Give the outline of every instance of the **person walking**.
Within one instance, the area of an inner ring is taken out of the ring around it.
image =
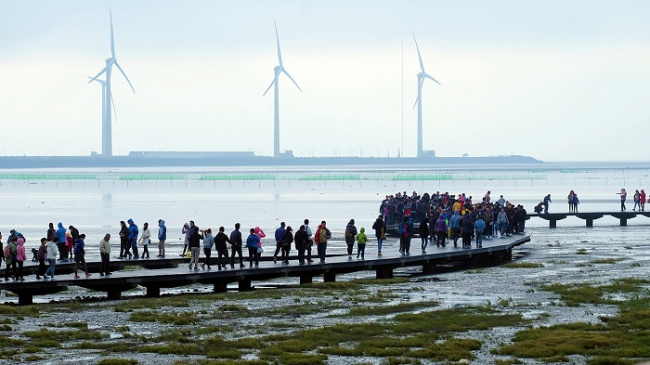
[[[286,231],[285,224],[285,222],[281,222],[280,227],[276,229],[275,233],[276,249],[273,258],[274,263],[277,263],[277,259],[278,253],[282,250],[283,242],[283,238]]]
[[[191,228],[189,223],[185,223],[183,227],[181,232],[184,236],[184,245],[183,252],[178,256],[183,257],[185,257],[188,249],[189,243],[189,239],[190,233],[191,235],[190,228]]]
[[[128,221],[129,226],[129,230],[128,241],[133,253],[133,259],[139,259],[138,248],[137,243],[139,231],[138,230],[138,226],[134,223],[133,219],[130,218]]]
[[[231,268],[234,269],[235,267],[235,257],[237,253],[239,255],[240,267],[242,268],[244,267],[242,255],[242,249],[243,243],[242,236],[240,230],[240,223],[235,223],[235,229],[230,233],[231,255]]]
[[[306,261],[309,263],[313,262],[312,255],[312,249],[314,242],[313,237],[312,239],[313,234],[311,229],[309,225],[309,219],[305,219],[304,221],[305,231],[307,235],[307,244],[305,249],[306,255]]]
[[[286,229],[282,239],[282,256],[281,256],[283,265],[284,264],[289,264],[289,256],[291,248],[291,244],[293,243],[294,239],[293,230],[291,226],[288,226]]]
[[[318,255],[320,259],[320,263],[325,263],[326,254],[327,246],[327,240],[331,238],[331,234],[330,230],[326,226],[326,221],[322,221],[320,225],[317,228],[315,237],[315,241],[317,245]]]
[[[457,242],[460,236],[461,228],[461,224],[462,216],[461,218],[460,213],[458,210],[454,210],[454,214],[451,218],[450,220],[450,224],[452,235],[454,247],[457,247]]]
[[[38,249],[37,256],[37,260],[38,258],[39,265],[37,270],[36,279],[39,280],[41,279],[41,275],[44,275],[46,269],[45,266],[45,260],[47,253],[47,238],[43,237],[45,238],[41,238],[41,244]]]
[[[148,227],[148,222],[143,223],[143,230],[139,241],[142,242],[143,246],[142,258],[144,259],[146,254],[146,258],[149,259],[150,257],[148,246],[150,242],[150,239],[151,235]]]
[[[44,275],[44,279],[47,280],[49,275],[50,280],[54,280],[56,262],[56,258],[58,254],[58,237],[55,236],[52,241],[48,241],[47,246],[47,257],[49,264],[49,266]]]
[[[88,272],[87,265],[85,259],[85,234],[80,234],[75,242],[74,248],[75,266],[74,270],[75,272],[74,278],[77,279],[81,277],[78,274],[78,269],[81,265],[83,271],[86,273],[86,279],[92,275]]]
[[[305,249],[306,251],[308,237],[304,225],[301,225],[298,231],[295,233],[294,238],[295,246],[298,252],[298,260],[300,265],[305,265]]]
[[[79,238],[80,234],[78,229],[72,225],[70,225],[68,229],[71,239],[67,240],[68,245],[67,246],[69,254],[69,260],[74,260],[73,249],[75,243],[78,238]]]
[[[446,247],[445,240],[447,237],[447,233],[448,229],[444,214],[441,212],[436,222],[435,228],[436,228],[437,239],[436,241],[437,247],[441,247],[439,246]]]
[[[3,252],[5,259],[6,264],[5,271],[5,282],[9,280],[9,268],[12,267],[12,272],[11,276],[14,281],[16,280],[16,262],[17,246],[16,242],[18,238],[14,237],[8,240],[4,248]]]
[[[361,226],[360,231],[356,236],[358,252],[357,250],[357,259],[361,258],[361,260],[364,260],[366,244],[368,239],[366,234],[365,233],[365,228]]]
[[[507,226],[509,222],[507,215],[504,208],[501,208],[497,216],[497,222],[498,228],[500,235],[501,238],[504,238],[504,236]],[[496,233],[495,236],[496,238]]]
[[[158,222],[159,229],[158,232],[158,241],[159,239],[158,247],[159,253],[157,257],[160,258],[164,258],[165,256],[165,251],[166,231],[167,229],[165,225],[165,221],[161,218]]]
[[[53,223],[49,223],[49,225],[48,229],[46,233],[46,239],[48,242],[53,240],[53,239],[56,235],[56,230]]]
[[[190,253],[190,260],[189,269],[191,272],[194,263],[194,271],[198,271],[198,265],[200,257],[200,249],[201,244],[200,242],[202,237],[198,227],[194,226],[195,229],[191,230],[192,232],[189,238],[189,244],[188,248]]]
[[[124,221],[120,221],[121,228],[119,233],[120,239],[120,254],[118,258],[118,259],[122,259],[131,258],[131,254],[129,250],[128,245],[129,229]]]
[[[633,211],[636,211],[636,208],[639,208],[639,212],[641,209],[641,202],[640,204],[641,198],[641,194],[637,188],[633,196],[634,205],[633,207]]]
[[[356,228],[354,219],[350,219],[345,229],[345,240],[347,247],[348,259],[351,260],[354,246],[355,239],[358,232],[357,233],[357,228]]]
[[[67,231],[61,222],[60,223],[59,221],[58,226],[56,233],[57,238],[58,236],[58,248],[59,254],[60,256],[59,261],[63,262],[67,262],[68,253],[66,245],[66,233]]]
[[[474,222],[471,214],[467,214],[463,216],[462,222],[462,226],[461,231],[463,248],[471,248],[472,236],[474,232]]]
[[[23,272],[23,265],[26,260],[26,256],[24,244],[25,240],[22,236],[16,239],[16,261],[18,268],[18,272],[16,276],[16,280],[20,281],[24,281]]]
[[[210,262],[212,249],[215,241],[214,237],[210,228],[204,231],[203,242],[203,249],[205,256],[204,261],[202,265],[202,268],[204,271],[207,264],[208,270],[211,270]]]
[[[626,188],[621,188],[620,192],[616,194],[619,194],[620,196],[621,204],[620,208],[622,213],[623,212],[626,211],[626,207],[625,204],[627,193],[625,189]]]
[[[110,246],[110,241],[111,235],[108,233],[106,233],[103,239],[100,241],[99,246],[101,261],[99,272],[99,276],[107,276],[112,274],[109,270],[110,254],[111,249]]]
[[[379,215],[375,222],[373,224],[372,228],[375,232],[375,235],[377,239],[377,244],[378,256],[382,256],[382,244],[385,237],[385,224],[383,219],[383,215]]]
[[[476,242],[477,248],[482,248],[482,240],[486,225],[485,221],[483,220],[481,216],[479,216],[477,220],[474,223],[474,227],[476,238]]]
[[[229,237],[224,233],[225,229],[222,225],[219,229],[219,231],[215,237],[215,243],[216,249],[218,256],[218,266],[219,270],[226,269],[229,257],[227,243],[231,243]],[[241,251],[241,244],[240,246],[240,253]]]
[[[254,261],[257,268],[259,265],[258,251],[258,247],[261,243],[260,239],[255,233],[255,229],[251,227],[250,233],[246,241],[246,248],[248,249],[250,266],[252,269],[253,265]]]
[[[418,228],[420,237],[421,239],[421,248],[423,253],[425,253],[428,245],[429,237],[429,228],[428,224],[429,220],[428,217],[424,217],[420,224]]]
[[[641,189],[641,211],[644,212],[645,212],[645,203],[646,197],[645,190]]]

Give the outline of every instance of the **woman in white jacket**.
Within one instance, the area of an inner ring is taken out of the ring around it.
[[[56,263],[56,259],[59,253],[57,247],[59,239],[55,236],[52,241],[48,241],[46,245],[47,259],[49,263],[49,267],[46,271],[44,275],[44,279],[47,280],[49,275],[51,280],[54,280],[55,267]]]
[[[143,245],[143,252],[141,257],[144,259],[146,254],[146,258],[149,259],[150,257],[148,249],[148,245],[150,242],[150,234],[151,236],[148,226],[148,222],[145,222],[143,226],[143,230],[140,239]]]

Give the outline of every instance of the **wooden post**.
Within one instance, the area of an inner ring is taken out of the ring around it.
[[[380,268],[376,270],[376,278],[379,279],[392,279],[393,277],[393,272],[392,268]]]
[[[310,284],[313,282],[313,278],[312,275],[301,275],[300,278],[300,284]]]
[[[107,293],[107,298],[110,300],[120,300],[122,291],[120,290],[109,290]]]
[[[436,266],[435,263],[432,263],[431,262],[423,264],[423,273],[428,274],[433,274],[435,271]]]
[[[18,304],[21,305],[29,305],[33,304],[33,296],[31,292],[21,292],[19,293],[18,294],[19,299]]]
[[[587,218],[586,221],[586,227],[593,227],[593,219],[589,218]]]
[[[239,280],[239,291],[250,291],[252,287],[250,279],[245,279],[245,278]]]
[[[329,271],[331,272],[326,272],[324,275],[324,282],[335,282],[336,280],[336,273]]]
[[[220,293],[227,292],[227,283],[223,282],[215,282],[213,285],[213,291],[216,293]]]
[[[549,228],[556,228],[557,221],[554,219],[549,219]]]
[[[146,293],[146,297],[160,297],[160,287],[150,286],[149,286],[145,289],[147,289]]]

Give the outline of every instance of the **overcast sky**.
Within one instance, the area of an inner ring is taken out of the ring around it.
[[[284,66],[304,92],[300,92],[284,75],[280,79],[281,150],[293,150],[295,156],[395,156],[415,156],[417,111],[412,108],[416,97],[419,65],[412,33],[417,37],[426,71],[443,85],[427,81],[423,87],[424,150],[435,150],[439,156],[523,154],[547,161],[587,160],[649,160],[645,147],[650,138],[648,96],[650,92],[650,1],[429,1],[334,0],[324,1],[234,1],[158,0],[154,1],[0,0],[0,155],[85,155],[101,150],[101,85],[87,81],[104,67],[110,52],[109,6],[112,10],[117,59],[136,89],[135,95],[115,67],[112,82],[117,119],[113,121],[113,154],[126,154],[132,150],[251,151],[261,155],[273,154],[273,90],[261,96],[273,79],[273,67],[278,64],[273,20],[277,20]]]

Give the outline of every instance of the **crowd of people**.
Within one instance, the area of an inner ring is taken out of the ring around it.
[[[471,241],[476,237],[476,246],[480,248],[484,238],[489,239],[499,236],[503,237],[516,233],[523,233],[527,214],[523,206],[511,204],[501,195],[497,201],[491,201],[491,191],[488,191],[479,203],[474,203],[472,197],[462,193],[457,197],[446,192],[442,194],[438,192],[433,194],[425,193],[421,196],[414,192],[411,196],[405,192],[387,196],[382,202],[379,209],[380,213],[379,220],[385,217],[388,225],[397,225],[397,230],[400,240],[399,252],[403,255],[410,255],[411,240],[415,233],[415,222],[420,222],[417,231],[421,240],[421,250],[425,253],[429,243],[435,242],[437,247],[445,247],[448,242],[453,242],[454,247],[458,247],[458,241],[462,240],[462,248],[471,248]]]

